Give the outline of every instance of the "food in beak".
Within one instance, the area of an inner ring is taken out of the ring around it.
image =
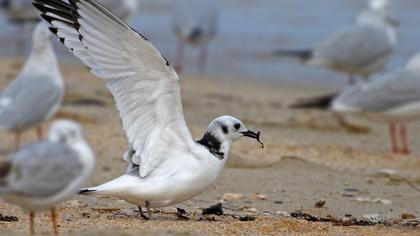
[[[252,131],[248,130],[249,131],[243,132],[241,133],[246,137],[252,138],[257,140],[261,145],[261,148],[264,149],[264,142],[263,144],[260,140],[260,136],[261,132],[256,133]]]

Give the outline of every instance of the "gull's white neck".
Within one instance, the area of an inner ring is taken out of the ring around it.
[[[49,40],[42,41],[40,40],[34,40],[33,47],[30,55],[28,60],[25,65],[22,72],[32,74],[41,73],[45,73],[49,74],[48,78],[54,79],[54,82],[61,85],[63,82],[61,78],[61,75],[58,64],[57,59],[52,46]]]

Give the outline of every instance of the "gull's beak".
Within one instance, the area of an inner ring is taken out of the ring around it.
[[[264,148],[264,144],[260,141],[260,134],[261,134],[260,132],[256,133],[252,131],[249,130],[241,133],[246,137],[252,138],[257,140],[262,146],[261,145],[262,149]]]

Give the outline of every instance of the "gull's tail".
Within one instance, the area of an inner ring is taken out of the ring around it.
[[[113,180],[98,186],[89,188],[81,189],[78,193],[78,194],[83,195],[89,195],[108,196],[112,196],[117,197],[127,191],[133,188],[133,186],[137,186],[136,187],[141,185],[141,180],[137,176],[129,175],[123,175]]]
[[[316,97],[310,98],[301,99],[289,106],[290,108],[297,109],[318,109],[325,110],[330,109],[331,105],[334,100],[338,95],[338,93],[332,93],[334,94],[330,94]]]
[[[289,57],[296,58],[304,62],[308,61],[312,58],[313,54],[313,50],[311,49],[278,49],[273,52],[273,56],[282,57]]]
[[[94,193],[95,191],[96,193],[96,190],[90,189],[82,189],[77,193],[80,195],[90,195]]]

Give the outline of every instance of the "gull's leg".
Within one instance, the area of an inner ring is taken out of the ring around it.
[[[149,201],[146,201],[146,206],[148,214],[149,219],[151,219],[152,218],[151,205]]]
[[[22,132],[20,131],[16,131],[15,136],[15,150],[16,150],[20,149],[21,143]]]
[[[208,53],[208,49],[206,44],[205,46],[204,46],[200,49],[199,56],[199,68],[202,73],[204,73],[206,69]]]
[[[143,211],[141,206],[138,206],[138,209],[141,217],[145,220],[150,220],[150,218],[145,215]]]
[[[34,212],[30,212],[29,215],[29,221],[30,231],[30,235],[34,235],[35,234],[34,221]]]
[[[182,39],[180,38],[178,38],[177,47],[176,56],[175,69],[177,73],[182,73],[184,60],[184,43]]]
[[[51,218],[53,226],[53,233],[54,235],[58,235],[59,234],[57,224],[58,226],[57,221],[57,213],[55,208],[52,208],[51,211]]]
[[[405,155],[409,155],[410,153],[408,141],[408,135],[407,130],[405,124],[401,124],[400,127],[400,131],[402,142],[403,147],[402,148],[401,153]]]
[[[394,123],[390,123],[389,126],[390,137],[391,143],[392,152],[395,153],[399,153],[398,143],[397,142],[396,129],[396,125]]]
[[[40,126],[37,126],[36,130],[36,134],[39,142],[40,141],[43,139],[43,130],[42,125],[38,125]]]

